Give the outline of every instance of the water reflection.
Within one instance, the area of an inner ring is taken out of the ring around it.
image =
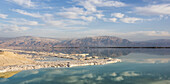
[[[92,56],[108,57],[117,57],[129,55],[131,53],[142,53],[152,55],[164,56],[165,55],[170,55],[170,49],[136,49],[128,48],[130,49],[126,48],[122,49],[116,48],[52,48],[42,49],[44,48],[36,49],[38,48],[32,49],[33,48],[29,49],[24,49],[27,50],[41,51],[50,52],[60,53],[71,54],[76,54],[89,53],[91,57]]]
[[[109,84],[114,84],[112,83],[121,84],[169,84],[170,80],[170,69],[166,67],[169,67],[169,64],[162,65],[150,64],[133,64],[121,63],[119,64],[111,64],[103,66],[94,66],[80,67],[70,68],[50,69],[44,69],[27,71],[23,71],[10,78],[6,79],[0,79],[0,84],[55,84],[53,83],[58,84],[104,84],[102,83]],[[165,68],[163,69],[160,68]]]
[[[130,53],[129,55],[125,56],[118,57],[124,62],[128,62],[137,63],[158,63],[156,64],[161,63],[169,63],[170,61],[170,55],[158,55],[148,54],[144,53],[146,54],[142,53]]]

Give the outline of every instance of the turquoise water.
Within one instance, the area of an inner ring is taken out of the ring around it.
[[[9,78],[0,78],[0,84],[170,84],[170,57],[169,50],[157,50],[152,49],[148,50],[131,50],[128,54],[120,54],[120,51],[118,55],[114,57],[122,59],[122,62],[120,63],[103,65],[93,66],[78,67],[68,68],[53,68],[34,70],[22,71]],[[100,54],[101,56],[104,55],[108,57],[110,52],[105,52],[105,54]],[[126,50],[123,50],[123,53],[125,53]],[[110,54],[111,56],[113,53]],[[101,52],[103,52],[102,49]],[[113,51],[113,52],[117,53],[114,51]],[[108,50],[103,50],[106,51]]]

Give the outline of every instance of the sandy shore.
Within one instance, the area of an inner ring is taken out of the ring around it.
[[[121,61],[120,59],[104,58],[99,58],[96,56],[89,57],[87,53],[85,54],[70,54],[56,53],[42,52],[28,51],[18,50],[4,49],[0,49],[1,50],[4,52],[0,52],[0,73],[15,71],[29,70],[33,69],[48,68],[52,67],[56,68],[63,67],[71,67],[80,66],[97,65],[102,65],[112,63],[122,62]],[[66,61],[67,60],[53,61],[42,61],[45,60],[47,56],[61,58],[70,59],[72,60]],[[41,61],[37,61],[38,58]],[[16,54],[18,53],[23,53],[21,54]]]
[[[17,54],[12,53],[14,52],[9,52],[3,51],[5,52],[1,52],[0,55],[0,64],[1,68],[3,66],[16,65],[32,64],[34,61],[33,60],[25,58],[24,56]]]

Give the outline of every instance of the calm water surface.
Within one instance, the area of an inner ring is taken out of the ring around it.
[[[70,50],[52,50],[56,52],[71,53],[90,53],[91,56],[96,55],[100,57],[107,57],[118,58],[122,59],[122,62],[120,63],[104,65],[92,66],[79,67],[67,68],[53,68],[34,70],[22,71],[9,78],[0,78],[0,84],[170,84],[170,50],[168,49],[86,49],[82,50],[78,49],[74,50],[72,49],[68,49]]]

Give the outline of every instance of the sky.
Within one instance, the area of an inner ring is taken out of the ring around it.
[[[170,0],[0,0],[0,37],[7,37],[30,36],[44,37],[59,38],[79,38],[97,36],[114,36],[128,39],[132,41],[141,41],[155,39],[170,39]]]

